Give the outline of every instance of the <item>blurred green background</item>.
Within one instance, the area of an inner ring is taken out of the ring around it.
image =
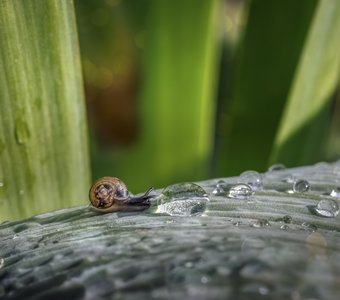
[[[237,175],[246,170],[265,171],[271,164],[280,163],[290,167],[334,160],[340,158],[340,95],[339,91],[340,55],[340,0],[63,0],[1,0],[0,8],[0,219],[16,219],[55,209],[88,203],[88,192],[92,180],[104,176],[115,176],[121,178],[133,193],[145,191],[149,186],[160,188],[173,183]]]
[[[282,163],[289,167],[339,158],[339,45],[339,5],[334,1],[300,0],[277,1],[267,0],[210,0],[76,0],[75,4],[79,36],[91,137],[90,143],[93,178],[109,175],[121,177],[133,191],[140,192],[148,186],[162,187],[174,182],[199,180],[204,178],[237,175],[248,168],[264,172],[272,163]]]

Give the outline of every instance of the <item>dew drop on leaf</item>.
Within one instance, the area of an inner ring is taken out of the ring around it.
[[[231,187],[228,194],[228,197],[238,199],[247,199],[251,196],[252,196],[254,192],[250,186],[246,184],[236,184]]]
[[[259,173],[255,171],[250,170],[244,172],[239,176],[238,183],[248,184],[254,191],[258,191],[262,189],[262,175]]]
[[[308,181],[303,179],[298,179],[300,180],[295,181],[293,185],[293,191],[296,193],[302,193],[306,192],[310,190],[310,185]]]
[[[339,212],[339,207],[336,201],[330,199],[326,199],[318,202],[314,209],[316,215],[324,217],[333,218],[337,216]]]
[[[284,168],[286,167],[282,164],[275,164],[273,165],[268,168],[268,172],[278,171],[286,169]]]

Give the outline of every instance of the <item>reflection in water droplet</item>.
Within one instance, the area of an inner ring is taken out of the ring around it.
[[[280,229],[285,230],[289,230],[290,229],[289,225],[285,224],[284,224],[280,226]]]
[[[340,188],[336,188],[332,190],[330,194],[331,197],[336,198],[340,198]]]
[[[284,168],[286,167],[282,164],[275,164],[273,165],[268,168],[268,172],[278,171],[286,169]]]
[[[242,173],[239,177],[238,183],[242,183],[247,184],[255,191],[258,191],[262,189],[262,175],[259,173],[255,171],[249,170],[251,171],[246,171]]]
[[[257,220],[252,223],[251,222],[251,227],[259,228],[263,227],[267,227],[271,226],[271,225],[268,220],[264,219],[259,219]]]
[[[301,225],[304,230],[313,232],[317,231],[317,226],[313,224],[307,222],[303,222]]]
[[[250,186],[246,184],[236,184],[231,187],[228,194],[228,197],[232,198],[241,199],[247,199],[251,196],[252,196],[254,192]]]
[[[196,184],[192,183],[182,183],[178,184],[172,185],[164,189],[162,193],[155,199],[157,203],[157,208],[155,213],[166,214],[173,216],[184,216],[201,215],[205,210],[206,204],[209,200],[206,193],[204,189]]]
[[[285,215],[282,220],[283,220],[284,223],[288,223],[288,224],[292,222],[292,217],[289,215]]]
[[[4,259],[2,258],[0,258],[0,270],[4,265]]]
[[[337,216],[339,212],[339,207],[336,201],[329,199],[330,200],[326,199],[318,202],[318,203],[314,208],[314,210],[315,214],[324,217],[333,218]]]
[[[293,187],[293,191],[297,193],[302,193],[306,192],[310,190],[310,185],[308,181],[303,179],[298,179],[300,180],[295,181]]]

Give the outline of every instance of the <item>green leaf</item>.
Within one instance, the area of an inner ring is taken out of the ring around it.
[[[214,176],[236,175],[247,169],[262,170],[266,169],[281,114],[283,109],[305,38],[314,10],[316,1],[305,0],[299,1],[292,0],[282,1],[263,0],[250,2],[247,25],[234,62],[231,68],[230,81],[224,80],[220,85],[227,95],[222,99],[218,114],[217,133],[216,162]]]
[[[336,90],[337,85],[339,81],[340,61],[340,40],[339,36],[340,28],[340,1],[331,1],[323,0],[320,1],[313,19],[308,36],[299,63],[298,67],[290,93],[287,105],[284,112],[276,138],[272,156],[272,161],[281,161],[288,165],[293,165],[311,163],[324,159],[325,155],[326,141],[330,120],[330,101]]]
[[[0,168],[0,220],[20,218],[45,211],[83,203],[87,200],[87,193],[89,182],[89,171],[87,133],[81,72],[73,3],[72,1],[44,0],[2,0],[0,4]]]

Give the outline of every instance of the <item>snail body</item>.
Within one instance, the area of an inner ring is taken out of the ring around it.
[[[132,197],[123,181],[115,177],[102,177],[94,182],[89,192],[89,198],[94,210],[101,213],[105,213],[123,211],[138,211],[146,209],[150,206],[150,200],[148,200],[154,196],[149,193],[154,189],[150,188],[143,196]]]

